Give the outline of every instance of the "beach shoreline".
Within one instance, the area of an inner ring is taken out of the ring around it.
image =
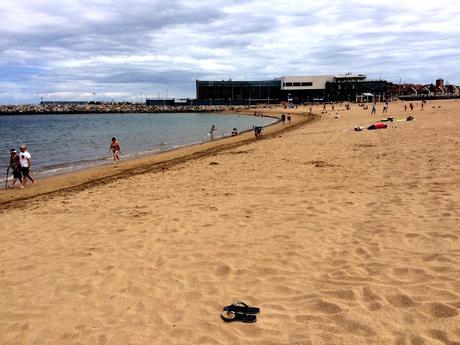
[[[222,150],[235,148],[255,140],[252,129],[241,131],[237,137],[228,136],[216,138],[215,140],[189,144],[179,147],[140,156],[134,155],[116,164],[107,163],[99,165],[91,166],[76,170],[51,175],[39,179],[37,185],[33,186],[29,185],[23,190],[16,189],[0,190],[0,209],[15,206],[19,203],[28,199],[74,190],[81,190],[96,185],[106,183],[129,176],[151,172],[165,170],[175,165],[194,159],[215,154]],[[305,123],[312,121],[316,116],[305,113],[293,114],[292,123],[280,124],[280,121],[276,121],[264,127],[264,137],[268,138],[288,130],[292,130]],[[264,109],[263,117],[279,119],[280,108]],[[233,115],[254,116],[254,112],[249,110],[236,112],[230,110],[220,112],[222,116]]]
[[[458,231],[460,220],[460,142],[457,129],[460,101],[434,101],[407,111],[402,102],[391,103],[386,114],[380,106],[376,115],[354,103],[349,111],[343,106],[313,107],[314,116],[296,115],[291,126],[278,124],[267,128],[265,140],[255,141],[250,133],[150,157],[134,165],[130,162],[41,181],[36,187],[25,188],[22,200],[5,199],[0,209],[0,306],[0,343],[5,344],[307,344],[455,344],[459,343],[460,305],[460,237]],[[236,300],[260,308],[256,323],[248,324],[222,322],[221,309]],[[393,116],[386,129],[354,131],[355,126],[367,126]],[[305,113],[309,108],[301,107],[284,113]]]

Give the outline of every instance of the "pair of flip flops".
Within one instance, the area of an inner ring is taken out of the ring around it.
[[[226,322],[233,322],[237,321],[245,323],[253,323],[257,321],[257,315],[260,311],[260,309],[256,307],[249,307],[246,303],[242,302],[237,302],[230,305],[224,307],[220,317]]]

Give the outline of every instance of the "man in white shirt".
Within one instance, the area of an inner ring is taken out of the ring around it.
[[[31,155],[27,150],[27,146],[25,145],[21,145],[20,148],[19,158],[19,162],[21,167],[21,171],[23,176],[21,189],[22,187],[23,189],[26,183],[27,179],[31,180],[33,184],[37,184],[36,183],[29,173],[32,165]]]

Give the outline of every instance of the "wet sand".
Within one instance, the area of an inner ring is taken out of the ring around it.
[[[385,130],[354,132],[353,127],[372,123],[384,115],[372,116],[354,104],[349,112],[337,107],[317,120],[285,133],[274,133],[261,141],[231,142],[232,138],[191,159],[181,158],[171,164],[148,161],[133,170],[124,165],[99,169],[95,177],[64,176],[40,182],[36,189],[28,188],[19,201],[13,192],[1,192],[0,234],[0,344],[460,344],[460,165],[458,123],[460,101],[437,101],[427,104],[424,111],[414,110],[415,121],[392,123]],[[222,306],[241,299],[262,309],[257,324],[223,323],[219,316]],[[401,103],[391,103],[388,116],[407,117]],[[64,182],[51,190],[45,188],[60,179]],[[305,108],[290,111],[305,112]]]

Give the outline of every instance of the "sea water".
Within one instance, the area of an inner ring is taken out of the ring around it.
[[[0,181],[5,179],[4,174],[9,164],[9,149],[14,148],[18,149],[21,144],[27,144],[32,157],[34,176],[42,176],[63,173],[92,166],[111,163],[111,155],[108,151],[112,137],[116,137],[120,142],[122,150],[122,159],[157,153],[192,144],[211,140],[209,132],[212,125],[216,125],[217,131],[214,138],[230,136],[233,128],[237,128],[239,132],[250,129],[254,126],[266,126],[277,120],[271,118],[232,114],[202,113],[169,113],[165,114],[76,114],[48,115],[50,114],[0,116]]]

